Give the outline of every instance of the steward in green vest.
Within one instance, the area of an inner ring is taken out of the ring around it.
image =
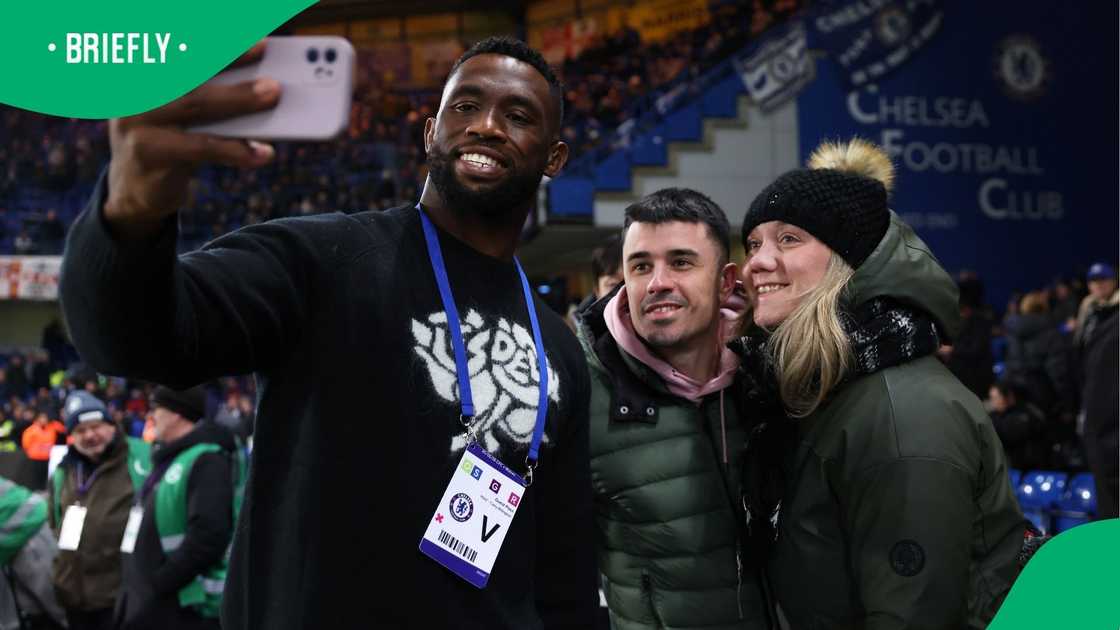
[[[105,627],[109,624],[122,581],[120,546],[134,496],[151,470],[147,443],[129,438],[112,420],[104,404],[89,392],[78,390],[71,394],[64,403],[63,416],[73,443],[48,482],[48,517],[57,537],[72,506],[83,508],[82,528],[76,544],[60,550],[54,562],[53,579],[58,599],[66,611],[72,627]]]
[[[142,516],[132,553],[126,554],[124,586],[115,616],[122,630],[219,629],[218,617],[233,530],[245,476],[245,464],[231,432],[211,422],[199,420],[205,416],[205,395],[201,387],[181,392],[160,386],[152,396],[152,412],[156,441],[152,454],[153,473],[141,491]]]
[[[47,520],[46,502],[29,490],[6,479],[0,477],[0,565],[6,566],[11,562],[12,558],[23,546],[42,526]]]
[[[57,602],[51,580],[51,563],[58,551],[53,535],[47,524],[47,505],[43,498],[24,487],[0,476],[0,563],[4,576],[0,584],[0,628],[24,627],[19,623],[23,621],[32,627],[56,627],[66,622],[65,614]]]
[[[17,422],[13,419],[6,419],[1,414],[0,416],[0,452],[14,453],[20,450],[19,440],[20,436],[17,427]],[[4,412],[0,411],[0,414]]]

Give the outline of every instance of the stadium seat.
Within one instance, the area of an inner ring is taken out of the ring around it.
[[[1096,512],[1096,490],[1094,480],[1090,473],[1079,473],[1069,480],[1063,493],[1059,500],[1058,509],[1053,514],[1053,525],[1056,534],[1074,527],[1091,521]]]
[[[1068,477],[1066,473],[1051,471],[1032,471],[1027,473],[1022,477],[1018,486],[1018,495],[1020,504],[1025,510],[1029,508],[1036,508],[1047,510],[1056,508],[1065,489]]]
[[[1054,515],[1067,485],[1067,473],[1052,471],[1029,471],[1022,476],[1017,487],[1017,495],[1024,514],[1043,534],[1052,534],[1060,531]],[[1062,522],[1071,527],[1076,523]]]
[[[1059,503],[1059,507],[1062,511],[1095,515],[1096,511],[1096,490],[1094,478],[1091,473],[1084,472],[1076,475],[1068,482],[1066,490]]]

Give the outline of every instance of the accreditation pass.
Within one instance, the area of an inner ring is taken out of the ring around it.
[[[428,525],[420,544],[420,551],[478,588],[485,587],[507,532],[526,490],[524,481],[477,444],[472,443],[465,451]]]

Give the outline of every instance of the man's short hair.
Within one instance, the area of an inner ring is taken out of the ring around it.
[[[703,223],[708,226],[710,235],[720,248],[721,262],[726,263],[730,258],[730,229],[729,222],[723,210],[706,195],[691,189],[674,187],[661,189],[626,207],[624,227],[628,228],[632,223],[637,222],[657,224],[678,221],[692,223]]]
[[[621,234],[616,233],[606,238],[601,245],[593,250],[591,263],[593,276],[596,281],[601,277],[613,275],[619,272],[622,264],[622,241]]]
[[[558,114],[557,129],[564,119],[563,87],[559,79],[542,55],[522,41],[512,37],[504,36],[491,36],[477,42],[464,52],[453,65],[449,74],[449,78],[454,75],[462,64],[473,57],[483,54],[498,54],[514,58],[535,68],[546,80],[550,86],[550,91],[556,104]]]

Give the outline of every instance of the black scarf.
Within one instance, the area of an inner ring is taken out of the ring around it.
[[[840,325],[848,336],[854,357],[854,365],[844,381],[859,376],[874,373],[886,368],[903,364],[935,352],[940,342],[936,327],[931,317],[924,312],[915,310],[889,298],[876,298],[850,311],[840,311]]]
[[[776,374],[768,347],[769,335],[756,334],[733,341],[729,346],[741,356],[747,390],[746,412],[762,420],[751,433],[744,462],[743,501],[747,511],[747,526],[750,542],[759,557],[764,557],[777,535],[777,522],[780,515],[780,502],[794,473],[786,469],[798,444],[797,424],[787,418],[779,395]],[[877,298],[839,314],[840,323],[849,340],[854,361],[838,388],[855,378],[909,362],[935,352],[939,345],[937,329],[931,316],[888,298]]]
[[[935,323],[929,315],[889,298],[881,297],[868,301],[853,309],[840,310],[839,315],[840,325],[848,337],[854,361],[841,385],[855,378],[909,362],[935,352],[939,346],[940,340]],[[762,403],[769,409],[775,405],[778,399],[777,375],[768,347],[769,333],[755,329],[755,333],[730,342],[729,347],[739,355],[755,402]]]

